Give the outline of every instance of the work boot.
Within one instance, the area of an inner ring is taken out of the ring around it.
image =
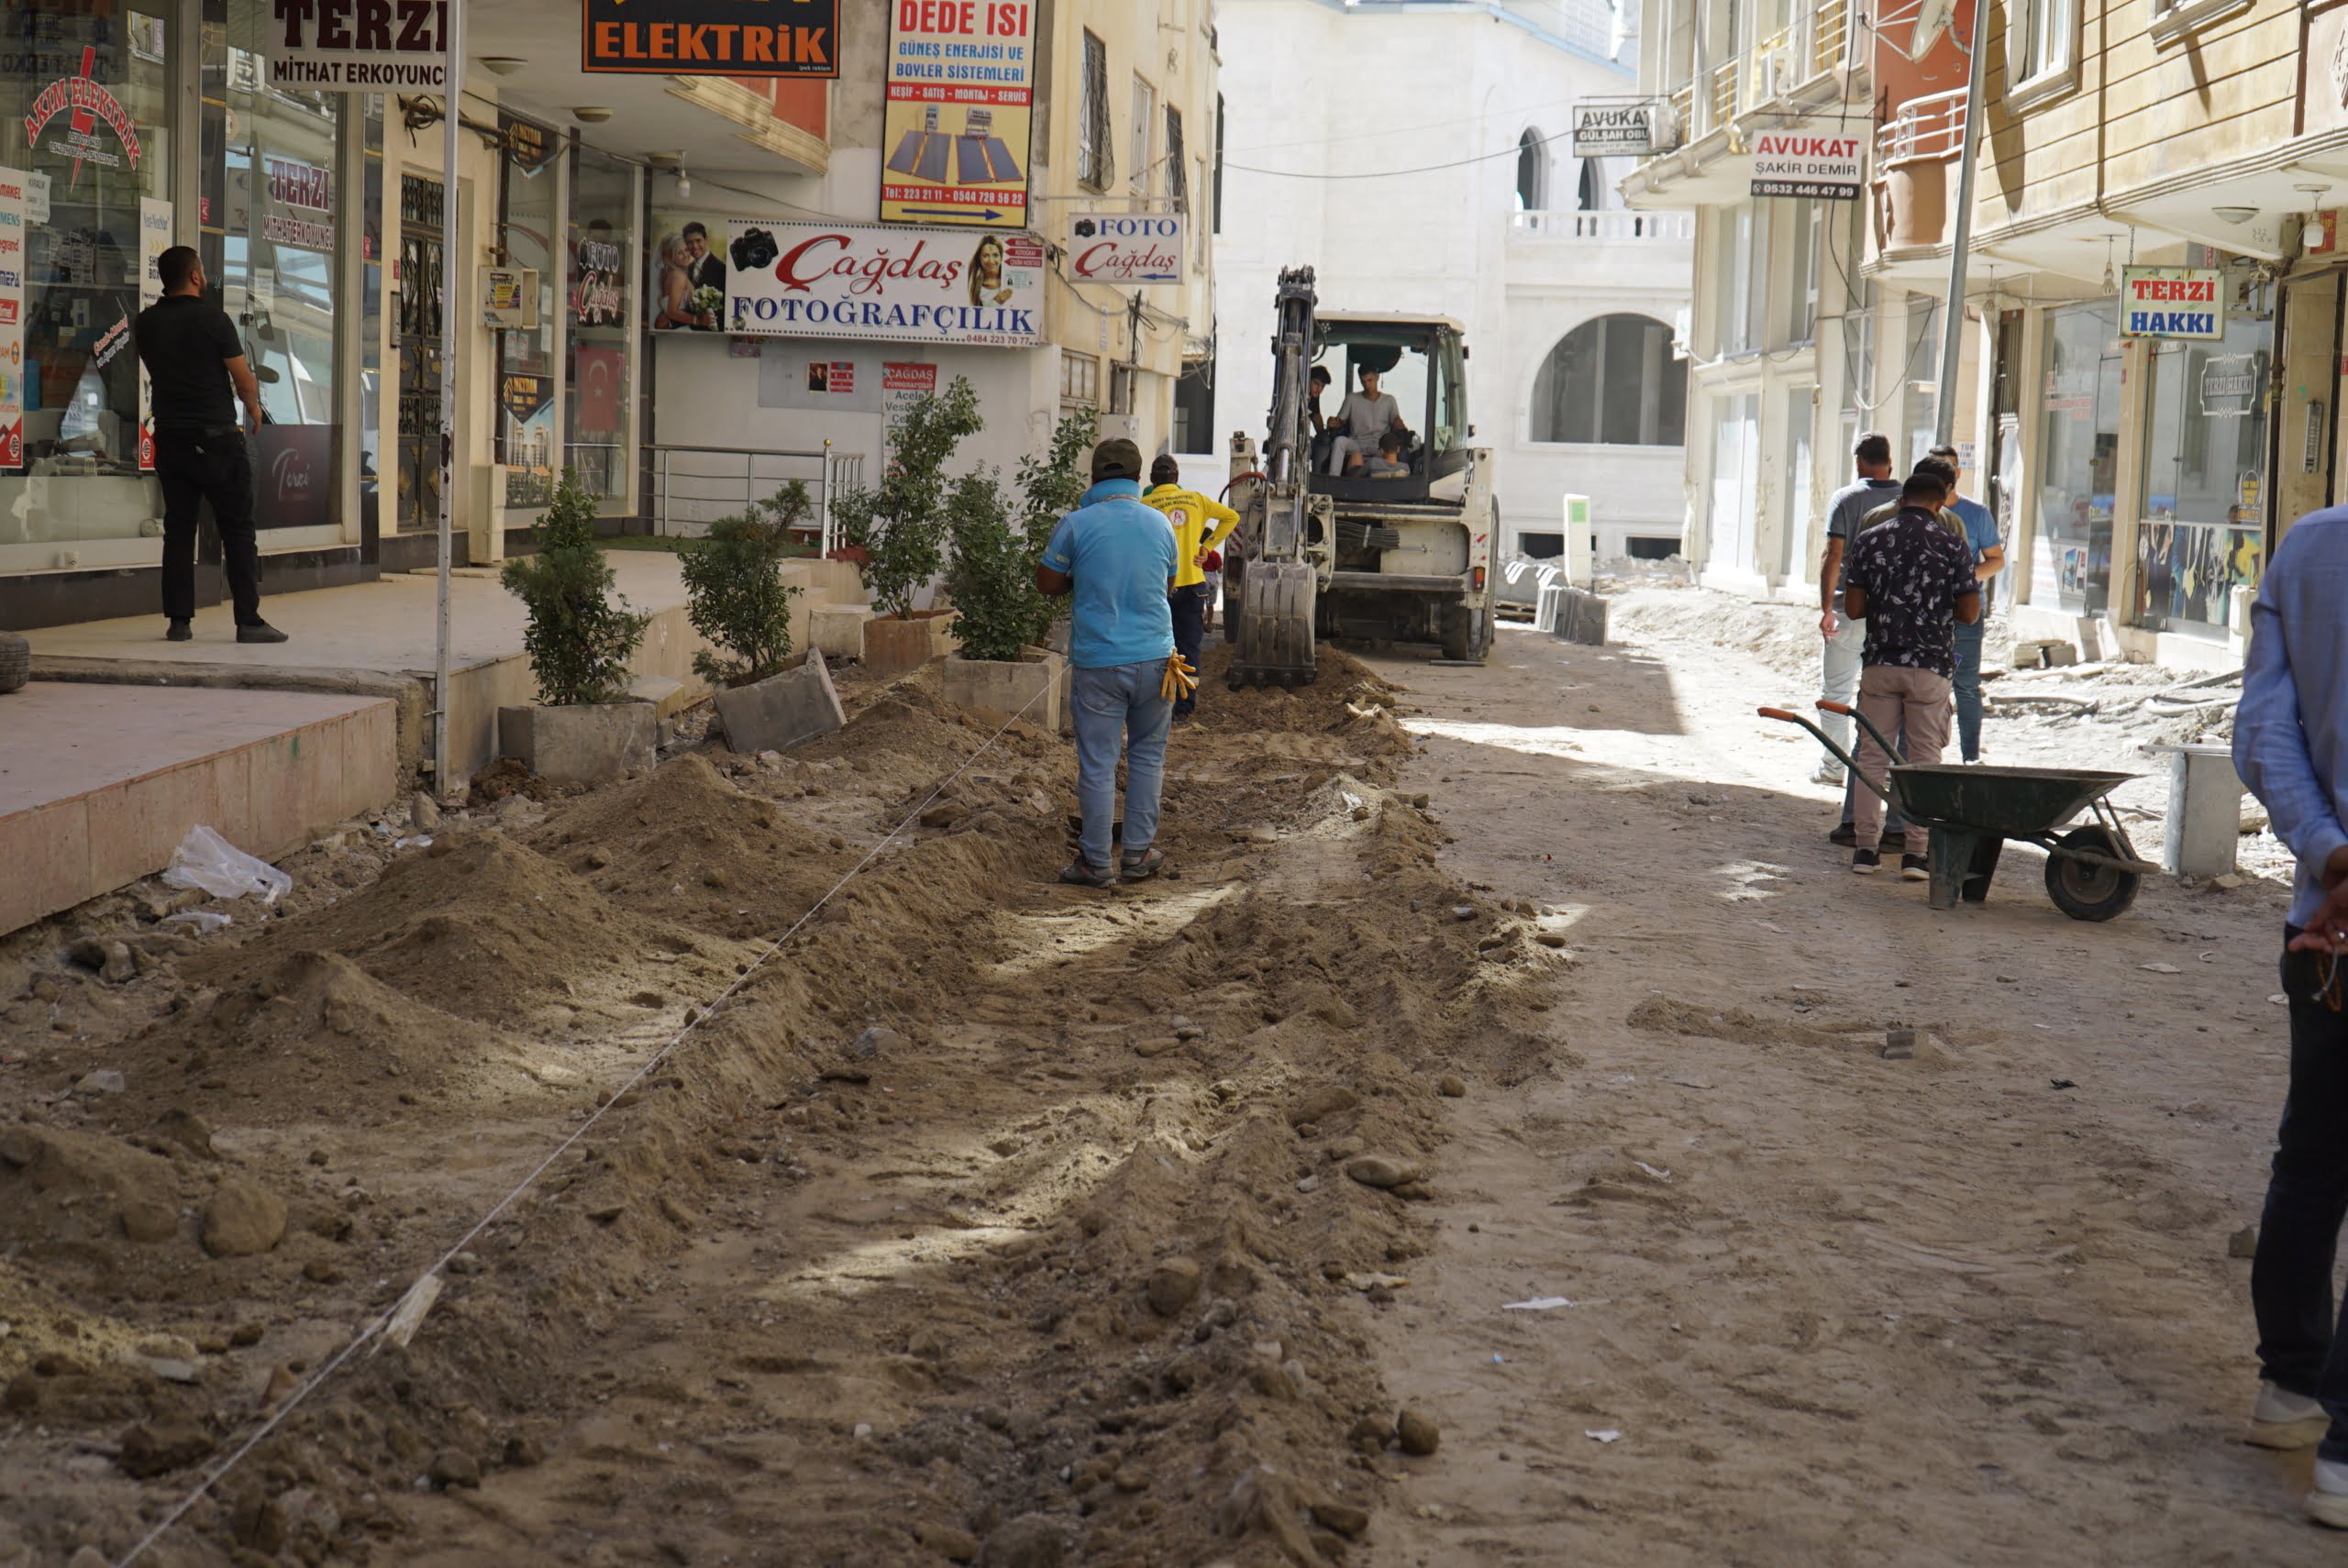
[[[1880,867],[1881,862],[1880,853],[1874,849],[1856,849],[1854,853],[1851,867],[1853,874],[1874,875]]]
[[[290,640],[287,634],[263,622],[238,624],[237,631],[237,641],[241,644],[281,644]]]
[[[1080,858],[1062,869],[1058,876],[1058,882],[1069,885],[1102,889],[1113,886],[1117,880],[1117,875],[1106,867],[1098,867]]]
[[[1927,856],[1920,854],[1903,854],[1900,867],[1900,876],[1903,880],[1913,881],[1927,881],[1931,878]]]
[[[172,619],[168,622],[165,636],[166,641],[182,642],[192,640],[192,623],[185,619]]]
[[[2348,1529],[2348,1464],[2319,1459],[2314,1465],[2313,1484],[2304,1499],[2305,1510],[2316,1522],[2336,1529]]]
[[[1855,847],[1856,841],[1855,824],[1846,821],[1830,833],[1830,844],[1843,847]]]
[[[1137,854],[1126,853],[1122,856],[1122,877],[1126,881],[1141,881],[1155,876],[1162,868],[1165,857],[1161,850],[1152,847]]]

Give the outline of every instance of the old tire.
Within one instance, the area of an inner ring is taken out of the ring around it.
[[[29,677],[30,649],[27,639],[15,633],[0,632],[0,693],[13,692],[26,685]]]
[[[2075,921],[2107,922],[2125,911],[2136,897],[2142,878],[2135,873],[2077,860],[2060,854],[2050,854],[2046,864],[2045,883],[2051,900]],[[2117,858],[2125,858],[2124,850],[2109,830],[2098,824],[2077,828],[2056,842],[2058,848],[2086,850]]]

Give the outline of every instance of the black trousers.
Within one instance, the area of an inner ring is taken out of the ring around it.
[[[1200,668],[1203,641],[1203,619],[1212,586],[1202,583],[1170,590],[1169,604],[1177,649],[1195,671]],[[1175,702],[1174,716],[1187,716],[1196,709],[1196,692]]]
[[[2348,1215],[2348,1024],[2342,994],[2348,988],[2348,959],[2338,960],[2337,976],[2325,955],[2286,953],[2281,969],[2289,1014],[2289,1081],[2251,1279],[2262,1376],[2289,1392],[2320,1400],[2332,1419],[2319,1452],[2323,1459],[2348,1463],[2348,1332],[2334,1316],[2333,1262],[2343,1220]]]
[[[249,447],[242,432],[233,427],[203,431],[159,428],[154,432],[157,473],[164,500],[163,608],[167,620],[191,620],[194,610],[194,566],[201,503],[209,502],[223,547],[224,568],[239,626],[260,622],[258,555],[254,514],[254,477]]]

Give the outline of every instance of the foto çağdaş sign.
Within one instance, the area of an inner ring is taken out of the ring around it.
[[[1069,276],[1073,282],[1131,285],[1179,285],[1184,279],[1185,218],[1179,214],[1080,213],[1071,219],[1069,247]]]
[[[2130,265],[2123,270],[2120,329],[2121,337],[2217,341],[2224,337],[2224,279],[2219,269]]]

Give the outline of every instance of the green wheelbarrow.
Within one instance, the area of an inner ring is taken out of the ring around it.
[[[1759,716],[1799,724],[1817,737],[1859,782],[1899,808],[1909,822],[1930,829],[1928,906],[1940,911],[1985,900],[2004,843],[2008,838],[2032,843],[2046,851],[2045,886],[2054,904],[2076,920],[2101,922],[2119,916],[2134,900],[2143,878],[2161,868],[2139,858],[2107,795],[2136,775],[2118,772],[1953,765],[1911,765],[1866,717],[1847,704],[1821,701],[1819,709],[1855,719],[1892,760],[1888,792],[1864,777],[1855,760],[1810,720],[1782,708],[1761,707]],[[2056,831],[2084,810],[2094,819],[2058,836]]]

